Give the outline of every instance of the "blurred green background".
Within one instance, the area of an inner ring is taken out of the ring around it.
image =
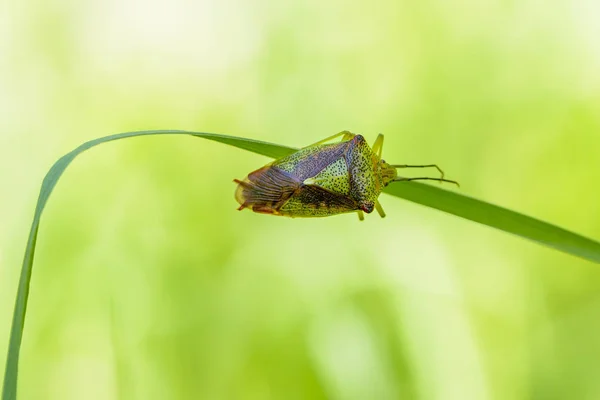
[[[102,145],[78,158],[58,185],[43,216],[34,268],[19,379],[19,399],[600,399],[600,267],[486,227],[385,195],[380,199],[389,216],[382,220],[373,213],[361,224],[355,215],[293,220],[236,211],[232,181],[263,165],[269,159],[209,141],[188,137],[150,137]],[[186,129],[237,135],[300,147],[345,129],[364,134],[371,143],[378,133],[385,133],[384,159],[398,163],[439,163],[450,178],[460,180],[463,193],[531,215],[594,238],[600,238],[600,157],[600,3],[594,0],[534,1],[457,1],[313,2],[56,0],[24,2],[9,0],[0,6],[0,356],[4,359],[21,260],[41,180],[53,161],[83,141],[118,132],[147,129]]]

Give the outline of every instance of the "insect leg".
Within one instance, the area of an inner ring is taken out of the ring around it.
[[[391,165],[391,167],[398,168],[436,168],[440,173],[442,179],[443,179],[445,175],[443,171],[440,167],[435,164],[431,164],[427,165]]]
[[[377,211],[381,217],[382,218],[384,218],[386,215],[381,205],[378,200],[376,200],[375,205],[375,207]]]
[[[394,181],[405,181],[426,180],[430,180],[434,181],[452,183],[460,187],[460,184],[456,181],[440,178],[423,177],[409,178],[399,177],[393,180]]]
[[[306,148],[316,146],[328,142],[341,136],[342,136],[341,142],[342,141],[349,140],[355,136],[356,135],[348,131],[343,131],[324,139],[305,147]]]
[[[384,136],[381,134],[379,134],[374,143],[372,147],[372,150],[381,160],[383,143]]]
[[[357,211],[359,220],[362,221],[364,220],[364,214],[362,210],[359,210]]]
[[[343,135],[341,141],[346,141],[351,139],[355,137],[357,135],[347,131],[342,131],[344,132],[340,132],[340,134],[343,133]]]

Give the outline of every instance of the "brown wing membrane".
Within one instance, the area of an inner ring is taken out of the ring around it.
[[[240,205],[239,210],[249,208],[256,212],[276,214],[278,210],[302,184],[298,179],[283,171],[276,167],[267,166],[251,173],[244,181],[234,180],[238,185],[235,195],[236,199]]]

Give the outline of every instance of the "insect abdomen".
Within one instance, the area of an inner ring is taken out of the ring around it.
[[[374,203],[381,191],[375,178],[372,161],[372,151],[364,139],[361,135],[356,135],[352,141],[354,145],[349,147],[349,151],[346,156],[350,174],[351,193],[359,202]]]
[[[235,180],[238,185],[234,196],[240,205],[239,210],[248,208],[256,212],[270,214],[303,217],[318,217],[354,211],[358,208],[357,202],[345,194],[337,193],[317,185],[305,184],[289,173],[273,166],[267,166],[251,173],[243,181]]]

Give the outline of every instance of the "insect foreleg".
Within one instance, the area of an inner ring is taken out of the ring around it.
[[[375,205],[375,207],[377,211],[381,218],[384,218],[386,215],[381,205],[378,200],[376,200]]]

